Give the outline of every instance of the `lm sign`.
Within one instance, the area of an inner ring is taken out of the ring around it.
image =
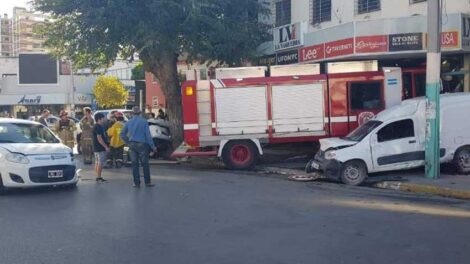
[[[300,23],[290,24],[279,27],[273,29],[274,45],[274,50],[277,51],[303,46],[304,40],[304,35],[306,31],[306,27],[307,27],[305,23]]]

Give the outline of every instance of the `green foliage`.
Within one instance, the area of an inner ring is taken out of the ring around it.
[[[132,70],[132,75],[131,79],[134,80],[144,80],[145,78],[145,71],[142,63],[138,63]]]
[[[99,0],[33,0],[33,4],[36,9],[54,15],[53,20],[45,25],[41,30],[47,37],[46,45],[57,57],[67,57],[73,60],[77,67],[85,66],[96,68],[108,65],[119,55],[126,58],[136,52],[140,53],[146,69],[152,69],[159,60],[154,55],[165,53],[183,54],[188,55],[188,60],[209,61],[217,61],[231,65],[239,65],[256,56],[256,46],[268,39],[268,25],[258,22],[258,16],[267,13],[267,8],[256,0],[115,0],[111,1]]]
[[[101,75],[97,79],[93,89],[93,93],[99,106],[104,109],[113,108],[119,108],[127,104],[128,96],[128,92],[124,86],[117,77],[110,76],[106,76]]]

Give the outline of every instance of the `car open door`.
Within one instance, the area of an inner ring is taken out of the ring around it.
[[[411,119],[404,119],[389,123],[378,130],[371,138],[371,149],[373,162],[374,166],[377,171],[395,169],[404,169],[418,166],[424,161],[424,151],[421,149],[415,128],[414,121]]]

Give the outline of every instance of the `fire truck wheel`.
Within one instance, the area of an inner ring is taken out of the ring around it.
[[[258,153],[255,145],[250,141],[229,141],[224,147],[222,154],[222,159],[225,165],[228,169],[237,170],[244,170],[249,169],[254,166],[258,157]]]
[[[454,163],[459,173],[464,174],[469,174],[470,172],[470,146],[465,146],[458,149],[454,157]]]
[[[366,179],[367,175],[367,173],[365,165],[362,161],[352,160],[354,161],[349,161],[345,163],[342,165],[341,176],[341,180],[344,184],[357,186],[361,184]]]

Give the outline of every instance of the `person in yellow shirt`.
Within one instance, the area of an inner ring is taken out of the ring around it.
[[[123,155],[125,142],[121,139],[120,134],[121,131],[124,126],[124,118],[122,113],[120,112],[116,112],[115,115],[116,121],[107,131],[107,133],[110,138],[110,144],[111,154],[112,160],[110,165],[112,166],[114,163],[116,168],[121,168],[123,164]]]

